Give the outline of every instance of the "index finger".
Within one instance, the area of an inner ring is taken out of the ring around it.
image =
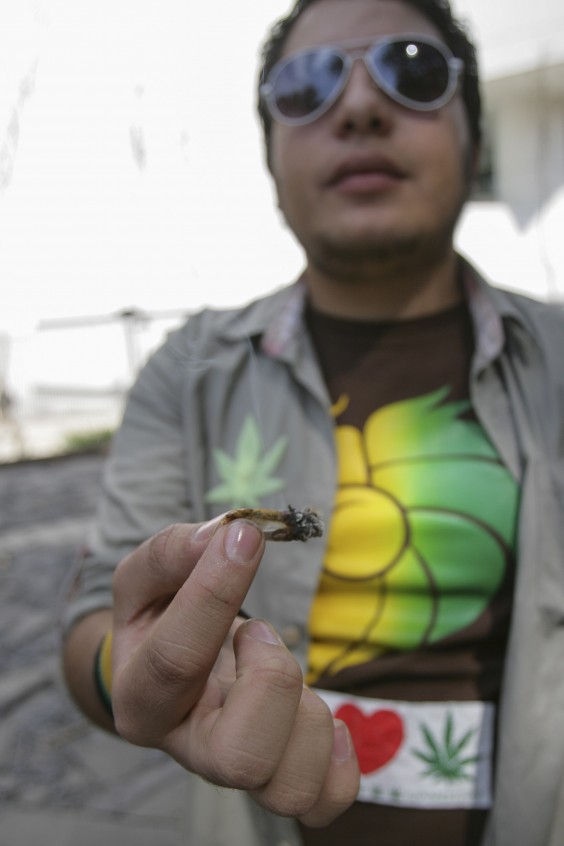
[[[221,516],[211,521],[201,524],[172,524],[147,540],[118,564],[113,578],[114,618],[117,623],[128,622],[136,617],[149,607],[174,595],[186,580],[196,565],[220,523]]]
[[[112,694],[116,719],[122,714],[128,721],[127,733],[133,728],[137,736],[163,736],[182,721],[198,699],[257,570],[264,546],[264,540],[260,531],[249,522],[238,521],[218,528],[196,564],[158,620],[133,652],[128,656],[126,625],[134,621],[116,615],[114,642],[114,680]],[[181,554],[175,541],[169,548],[168,555]]]

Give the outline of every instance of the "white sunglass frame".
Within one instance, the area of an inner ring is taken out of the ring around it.
[[[297,126],[311,123],[328,111],[342,94],[348,82],[354,63],[362,59],[373,82],[392,100],[412,110],[426,112],[438,110],[447,104],[456,93],[464,67],[464,61],[454,56],[446,44],[436,38],[418,33],[400,33],[396,35],[373,39],[356,39],[334,44],[328,43],[297,52],[278,61],[271,70],[267,79],[260,87],[260,94],[274,120],[287,125]],[[379,74],[377,65],[372,65],[369,61],[372,51],[403,41],[413,41],[414,45],[421,44],[435,48],[445,60],[448,68],[448,83],[445,91],[441,97],[427,103],[413,100],[402,95]],[[341,79],[334,92],[307,116],[293,118],[285,115],[277,108],[274,92],[276,80],[282,71],[296,59],[327,49],[332,50],[343,62],[343,71]]]

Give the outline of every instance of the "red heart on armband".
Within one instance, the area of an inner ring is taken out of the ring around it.
[[[338,708],[334,716],[346,723],[349,729],[356,751],[361,773],[366,774],[374,772],[382,767],[394,758],[404,739],[404,730],[402,718],[395,712],[391,710],[379,710],[367,715],[354,705],[346,704]]]

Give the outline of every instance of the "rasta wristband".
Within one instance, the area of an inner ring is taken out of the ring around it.
[[[94,669],[94,679],[96,688],[101,699],[108,713],[113,717],[111,698],[112,676],[111,650],[112,646],[112,634],[111,629],[103,638],[95,656]]]

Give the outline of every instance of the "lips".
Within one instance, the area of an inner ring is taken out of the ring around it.
[[[406,174],[394,161],[386,157],[378,156],[350,156],[338,163],[329,176],[326,184],[330,187],[366,188],[382,186],[405,178]]]

